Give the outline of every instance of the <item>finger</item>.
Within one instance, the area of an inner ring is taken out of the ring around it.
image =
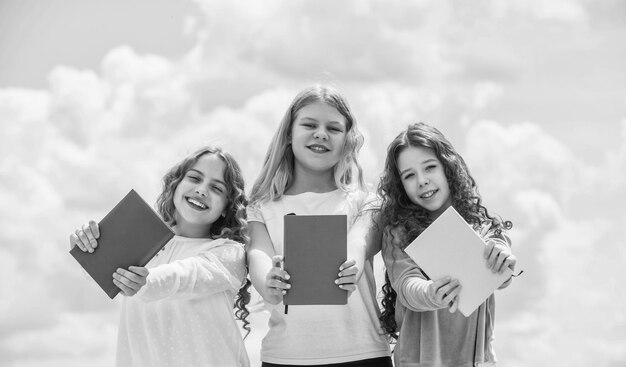
[[[494,273],[498,272],[499,273],[503,272],[506,267],[504,265],[506,262],[510,255],[506,253],[503,251],[504,252],[500,252],[495,262],[493,267],[493,271]]]
[[[146,277],[149,275],[149,271],[147,268],[143,267],[134,266],[130,266],[129,269],[129,271],[133,272],[138,275],[142,277]]]
[[[508,268],[512,270],[513,271],[515,270],[516,260],[515,256],[511,255],[512,256],[507,257],[505,261],[504,261],[500,270],[499,271],[500,274],[504,273],[504,271]]]
[[[453,280],[451,281],[445,285],[439,288],[436,293],[436,297],[439,303],[443,302],[445,297],[450,294],[454,292],[455,287],[459,286],[459,284],[458,280]]]
[[[138,275],[133,272],[118,268],[116,272],[122,277],[126,279],[130,282],[137,284],[142,284],[145,282],[145,278],[142,277]],[[130,285],[128,286],[134,287],[134,285],[130,283],[125,282],[125,284]]]
[[[71,249],[75,246],[79,247],[83,252],[87,252],[88,251],[87,249],[82,243],[78,237],[75,233],[71,233],[73,234],[70,234],[70,247]]]
[[[345,290],[349,292],[355,291],[356,289],[356,285],[354,284],[340,284],[339,287],[340,289]]]
[[[272,257],[272,261],[273,267],[282,268],[283,260],[284,260],[282,255],[276,255]]]
[[[286,290],[291,288],[291,285],[280,280],[276,279],[270,279],[266,281],[266,286],[271,289]]]
[[[90,220],[89,223],[88,223],[95,238],[98,239],[100,236],[99,228],[98,223],[92,220]]]
[[[347,276],[341,277],[335,280],[335,284],[355,284],[356,282],[356,276],[354,275],[350,276]]]
[[[458,285],[450,289],[446,294],[442,300],[443,304],[449,305],[453,302],[455,298],[457,298],[461,290],[461,286],[459,283]]]
[[[290,275],[287,272],[280,268],[274,268],[270,269],[270,270],[267,277],[270,279],[278,279],[283,280],[285,281],[290,279]]]
[[[342,264],[339,268],[340,272],[344,270],[345,269],[352,267],[356,264],[356,261],[353,259],[349,260],[348,260]]]
[[[92,235],[91,227],[88,225],[83,225],[82,228],[83,233],[85,233],[91,247],[95,249],[97,246],[97,242],[93,234]]]
[[[88,238],[82,229],[78,229],[80,230],[76,230],[75,233],[78,237],[87,250],[88,252],[92,253],[94,250],[91,245]]]
[[[495,245],[495,242],[491,240],[490,239],[487,243],[486,247],[485,245],[484,257],[486,260],[490,256]]]
[[[493,251],[492,251],[487,260],[488,266],[488,268],[493,268],[498,256],[499,256],[500,252],[501,252],[499,248],[495,247],[494,247]]]
[[[355,275],[358,273],[358,269],[356,266],[352,266],[339,272],[338,275],[340,277],[346,276]]]
[[[451,281],[451,278],[449,277],[442,277],[444,278],[440,278],[434,281],[433,281],[432,285],[435,291],[436,291],[443,286]]]
[[[452,313],[456,312],[456,311],[458,308],[459,300],[459,296],[455,297],[451,304],[449,308],[449,312]]]
[[[114,278],[113,281],[114,284],[121,290],[124,295],[128,296],[132,296],[134,293],[133,289],[132,289]]]

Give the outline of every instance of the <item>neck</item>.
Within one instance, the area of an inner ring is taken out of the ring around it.
[[[292,195],[308,192],[323,193],[333,191],[337,189],[334,179],[333,170],[331,169],[324,172],[314,172],[306,170],[301,167],[296,166],[294,170],[294,182],[286,189],[285,194]]]
[[[174,233],[179,236],[191,238],[210,238],[211,236],[210,232],[211,226],[209,225],[199,225],[197,226],[192,224],[177,222],[177,224],[172,227]]]
[[[447,203],[442,206],[442,207],[435,211],[430,212],[429,215],[429,216],[433,221],[437,219],[444,211],[448,209],[451,205],[450,203]]]

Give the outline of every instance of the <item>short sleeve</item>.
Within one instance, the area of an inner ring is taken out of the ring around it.
[[[259,222],[264,223],[266,222],[262,212],[259,204],[252,204],[247,206],[247,214],[248,222]]]

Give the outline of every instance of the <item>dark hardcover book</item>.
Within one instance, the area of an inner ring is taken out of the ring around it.
[[[347,215],[285,215],[284,220],[284,268],[289,273],[291,288],[283,298],[283,304],[288,305],[347,305],[347,292],[339,288],[334,282],[338,278],[339,266],[346,261],[347,253]]]
[[[69,252],[105,292],[112,299],[121,291],[114,285],[112,276],[117,268],[128,269],[129,266],[145,266],[149,261],[174,235],[170,228],[166,225],[156,213],[135,191],[131,190],[99,223],[100,236],[97,240],[98,245],[93,253],[84,252],[75,245]]]

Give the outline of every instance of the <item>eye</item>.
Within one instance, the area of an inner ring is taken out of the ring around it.
[[[211,188],[215,191],[221,194],[223,194],[225,192],[224,188],[220,185],[212,185]]]
[[[433,169],[437,168],[437,165],[433,164],[431,165],[429,165],[426,167],[426,171],[429,171]]]
[[[193,182],[198,182],[200,181],[200,177],[196,176],[198,175],[190,174],[189,174],[185,177],[189,180]]]
[[[403,180],[407,180],[414,176],[414,174],[412,173],[409,173],[405,174],[402,178]]]
[[[330,127],[329,130],[335,132],[339,133],[343,133],[343,129],[342,129],[338,127]]]

